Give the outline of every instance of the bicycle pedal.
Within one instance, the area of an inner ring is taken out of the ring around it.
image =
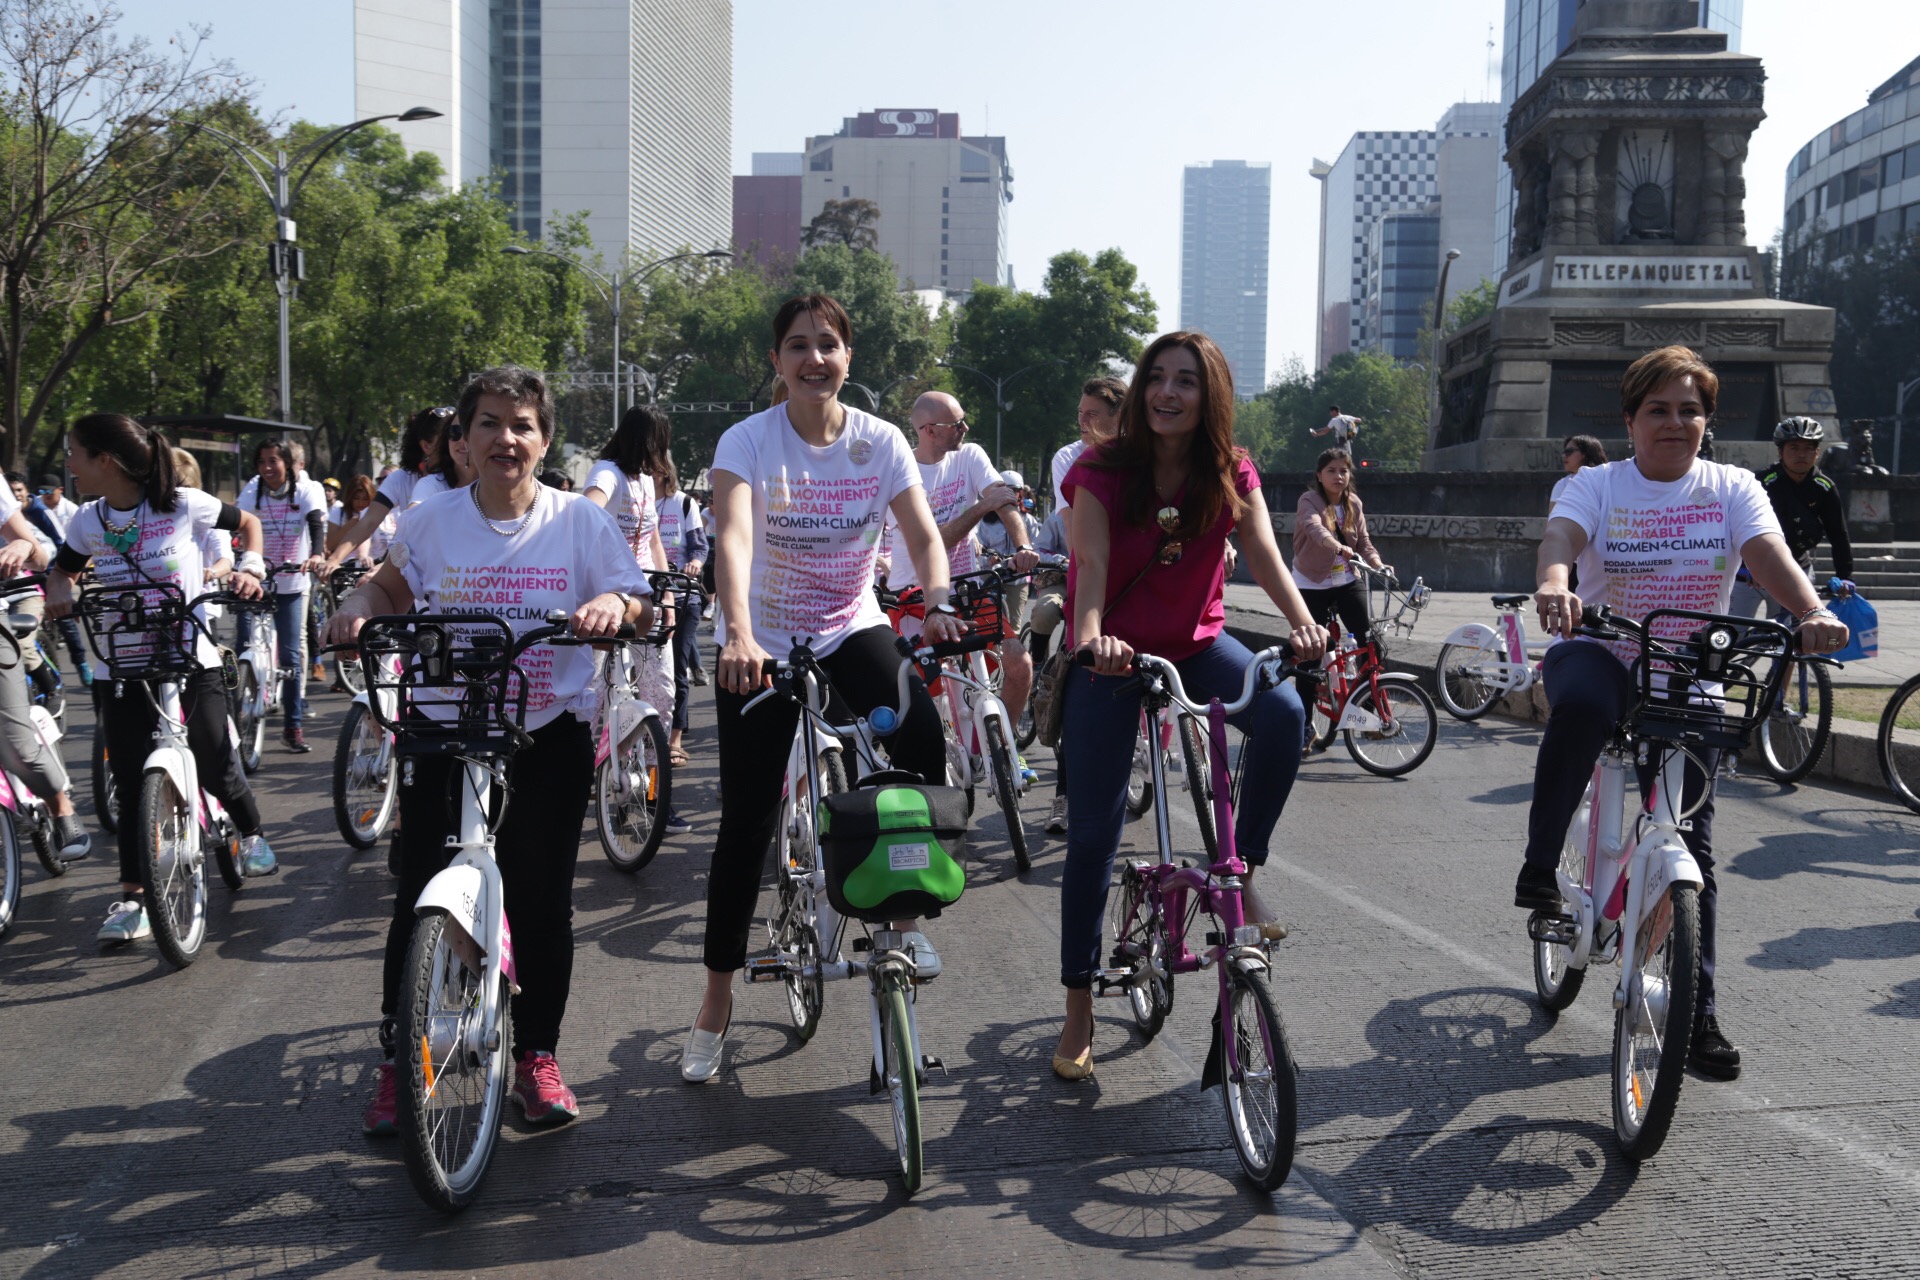
[[[779,981],[785,978],[789,969],[786,959],[777,949],[767,948],[747,956],[744,968],[744,980],[749,983]]]
[[[1134,972],[1131,968],[1108,968],[1095,971],[1093,978],[1093,994],[1098,997],[1118,997],[1126,994]]]
[[[923,1077],[928,1072],[938,1071],[943,1076],[948,1074],[948,1070],[939,1058],[928,1055],[923,1055],[921,1064]]]
[[[1536,911],[1528,918],[1527,931],[1530,939],[1538,943],[1548,943],[1567,946],[1573,945],[1578,940],[1578,923],[1573,917],[1562,914],[1550,915],[1543,911]]]

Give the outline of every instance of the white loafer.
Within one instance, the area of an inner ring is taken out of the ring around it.
[[[681,1073],[684,1080],[690,1083],[703,1083],[711,1081],[718,1073],[723,1055],[726,1030],[717,1033],[700,1030],[696,1027],[690,1031],[683,1055]]]

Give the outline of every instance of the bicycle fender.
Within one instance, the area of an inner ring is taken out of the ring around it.
[[[50,748],[64,736],[56,720],[42,705],[36,703],[29,706],[29,717],[40,741]]]
[[[1442,640],[1441,644],[1481,647],[1501,647],[1499,638],[1493,629],[1481,623],[1469,623],[1457,627]]]
[[[658,715],[657,711],[643,700],[634,700],[622,704],[615,709],[614,722],[609,737],[610,743],[617,744],[617,750],[623,750],[630,745],[634,737],[642,728],[649,717]]]
[[[1224,1058],[1219,1007],[1215,1007],[1208,1055],[1203,1067],[1200,1083],[1202,1093],[1224,1083]]]
[[[1704,877],[1695,859],[1683,845],[1676,843],[1665,846],[1649,859],[1648,881],[1641,900],[1643,914],[1650,911],[1666,894],[1669,887],[1676,883],[1687,883],[1699,888],[1704,888]]]
[[[165,773],[179,795],[183,797],[195,795],[197,788],[189,786],[187,766],[179,748],[168,746],[154,748],[143,763],[142,775],[158,770]]]

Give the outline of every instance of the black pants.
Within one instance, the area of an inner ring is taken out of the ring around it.
[[[1352,636],[1356,643],[1363,643],[1370,637],[1371,625],[1366,592],[1362,583],[1358,579],[1339,587],[1318,589],[1300,588],[1300,593],[1313,621],[1329,626],[1337,617],[1346,634]],[[1311,722],[1311,715],[1318,692],[1316,682],[1297,678],[1296,687]]]
[[[520,991],[512,1000],[513,1054],[555,1050],[569,995],[574,951],[571,896],[582,826],[590,800],[594,753],[590,728],[568,713],[531,732],[532,744],[519,751],[512,761],[507,811],[495,834],[495,854],[504,889]],[[452,860],[445,838],[458,832],[459,763],[441,755],[414,756],[414,782],[400,789],[401,868],[386,946],[381,1011],[389,1019],[397,1012],[398,994],[415,921],[414,906],[429,880]]]
[[[743,716],[741,710],[748,698],[715,688],[720,782],[724,802],[709,876],[704,961],[710,970],[729,973],[744,966],[754,907],[778,820],[779,798],[800,709],[785,697],[772,696]],[[881,704],[893,706],[897,697],[897,673],[904,660],[894,648],[894,632],[884,624],[851,634],[821,664],[850,713],[862,716]],[[938,713],[918,676],[914,676],[907,716],[892,738],[881,739],[893,764],[937,785],[945,781],[945,746]]]
[[[119,802],[118,836],[122,882],[139,883],[138,843],[140,798],[145,760],[153,747],[159,713],[147,694],[131,680],[117,687],[104,676],[94,685]],[[188,743],[195,760],[200,784],[227,808],[242,835],[258,834],[261,825],[258,807],[228,733],[228,703],[219,670],[200,671],[182,683],[181,693]]]
[[[680,609],[678,627],[671,641],[674,657],[675,702],[672,712],[670,729],[685,731],[689,726],[689,702],[692,672],[699,666],[700,658],[697,629],[700,618],[698,600]]]
[[[1575,641],[1552,645],[1543,661],[1542,676],[1551,712],[1537,758],[1526,853],[1528,863],[1543,867],[1557,867],[1569,827],[1610,731],[1631,704],[1635,692],[1628,670],[1612,653],[1596,643]],[[1699,894],[1700,932],[1700,981],[1698,1007],[1703,1015],[1715,1013],[1717,887],[1712,842],[1719,750],[1700,750],[1706,773],[1690,758],[1686,765],[1682,809],[1705,789],[1705,799],[1682,839],[1702,870],[1704,884]],[[1655,768],[1651,764],[1636,771],[1643,797],[1655,784]]]

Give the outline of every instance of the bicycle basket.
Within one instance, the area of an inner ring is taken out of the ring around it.
[[[379,724],[395,734],[397,754],[507,755],[528,741],[523,729],[528,679],[511,660],[515,635],[497,616],[474,614],[379,616],[366,621],[359,638],[361,664],[368,683],[368,704]]]
[[[1792,653],[1792,634],[1776,623],[1683,610],[1652,610],[1644,620],[1651,641],[1632,665],[1639,698],[1631,726],[1640,739],[1741,752],[1750,744],[1755,727],[1765,716],[1791,663],[1773,660]],[[1755,670],[1764,664],[1768,672],[1763,677]]]
[[[182,588],[174,583],[143,583],[118,586],[93,586],[82,593],[75,608],[97,658],[113,680],[185,680],[202,669],[194,655],[196,627]]]
[[[877,784],[825,797],[819,818],[829,901],[843,916],[868,922],[884,922],[916,916],[935,916],[959,900],[964,890],[967,823],[965,793],[957,788],[875,778]]]

